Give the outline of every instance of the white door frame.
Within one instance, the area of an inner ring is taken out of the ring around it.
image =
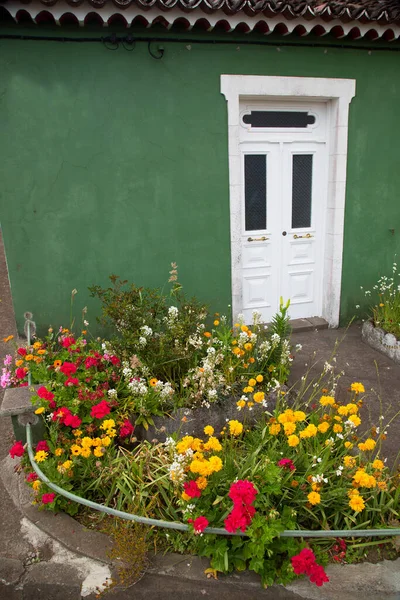
[[[339,323],[342,265],[344,220],[349,106],[355,94],[355,79],[339,79],[295,77],[235,75],[222,74],[221,79],[221,92],[227,101],[228,115],[229,186],[232,294],[232,311],[234,316],[241,312],[243,308],[241,266],[241,241],[242,221],[241,198],[241,170],[239,136],[240,119],[239,110],[239,99],[253,98],[259,100],[296,100],[325,101],[328,107],[328,151],[329,159],[328,194],[325,225],[325,254],[323,258],[323,284],[322,317],[328,321],[330,327],[337,327]]]

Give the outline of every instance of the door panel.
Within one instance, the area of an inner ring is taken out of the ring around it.
[[[261,312],[264,321],[270,321],[278,309],[280,296],[291,301],[289,312],[291,318],[306,318],[321,314],[324,241],[324,222],[323,218],[327,189],[327,167],[326,144],[319,141],[289,141],[285,138],[269,143],[258,141],[252,144],[247,141],[241,144],[242,156],[242,224],[241,255],[243,311],[246,321],[251,321],[253,309]]]

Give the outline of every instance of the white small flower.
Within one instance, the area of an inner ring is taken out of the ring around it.
[[[113,389],[109,389],[107,393],[110,398],[117,398],[117,390]]]
[[[86,327],[89,326],[89,322],[86,320],[83,321],[83,322]]]

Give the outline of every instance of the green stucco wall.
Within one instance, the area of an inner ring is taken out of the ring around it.
[[[389,269],[400,244],[400,170],[398,166],[400,145],[400,52],[291,47],[233,45],[166,44],[163,60],[155,60],[147,53],[147,43],[138,43],[134,51],[108,50],[99,44],[15,41],[0,41],[0,194],[1,220],[18,326],[21,330],[23,312],[30,309],[39,325],[68,323],[70,290],[77,288],[76,306],[89,305],[89,321],[93,322],[98,305],[88,297],[87,286],[95,283],[106,284],[109,273],[116,273],[139,284],[155,286],[167,281],[170,261],[177,261],[185,290],[210,303],[212,309],[223,311],[231,301],[226,100],[219,92],[221,73],[356,78],[357,91],[350,108],[348,167],[341,316],[343,322],[354,314],[356,303],[362,304],[359,285],[370,286],[381,273]]]

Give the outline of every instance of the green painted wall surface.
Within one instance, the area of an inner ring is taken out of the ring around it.
[[[357,91],[350,110],[348,167],[341,316],[343,321],[355,314],[355,304],[363,304],[359,288],[371,286],[382,272],[389,271],[395,254],[400,250],[400,170],[398,166],[400,145],[400,53],[302,47],[269,46],[177,44],[164,43],[165,58],[156,61],[147,53],[147,44],[140,42],[132,53],[121,48],[112,52],[100,44],[14,41],[0,41],[0,196],[1,218],[18,326],[21,330],[24,311],[31,310],[40,327],[68,323],[70,291],[77,288],[76,307],[89,306],[89,321],[93,322],[99,305],[89,298],[88,284],[106,284],[111,272],[143,285],[158,286],[167,281],[170,261],[178,262],[181,280],[188,293],[207,301],[214,310],[224,311],[231,298],[226,99],[219,93],[221,73],[356,78]]]

